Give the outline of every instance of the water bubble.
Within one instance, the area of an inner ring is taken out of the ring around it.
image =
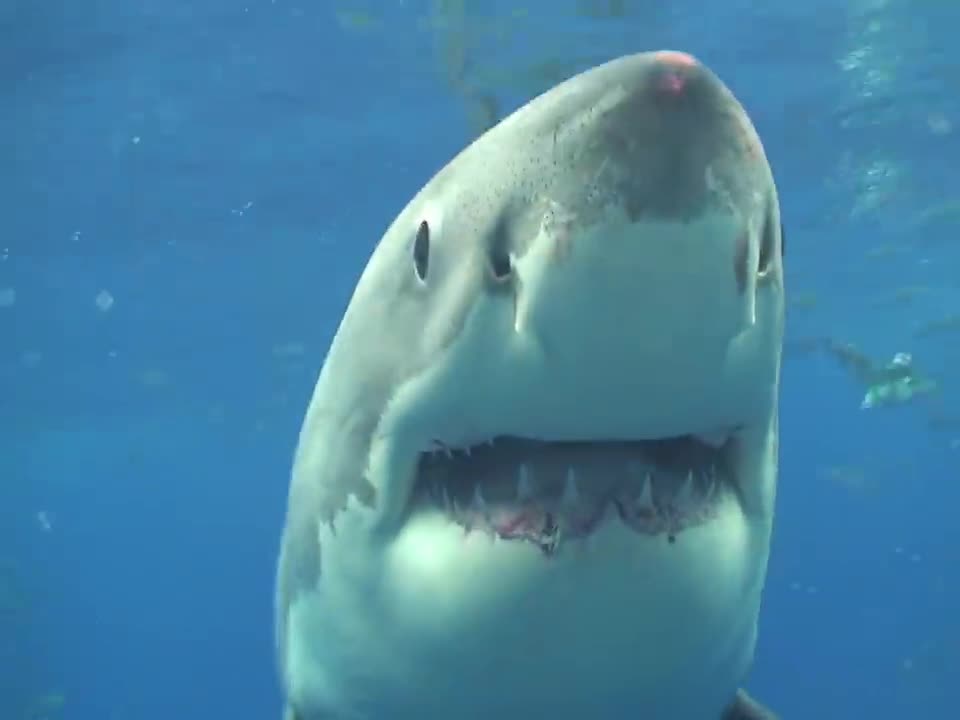
[[[110,310],[114,304],[114,299],[110,292],[106,290],[101,290],[97,295],[95,299],[95,304],[102,312],[106,312]]]
[[[51,515],[48,511],[41,510],[36,513],[36,520],[41,530],[45,532],[50,532],[52,529],[53,523]]]

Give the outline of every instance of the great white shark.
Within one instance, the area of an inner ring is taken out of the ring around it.
[[[295,454],[276,585],[276,639],[288,720],[560,718],[706,720],[773,717],[740,689],[752,663],[773,523],[778,459],[778,393],[784,317],[783,237],[776,185],[761,142],[742,105],[716,75],[689,54],[661,51],[622,57],[577,75],[528,103],[481,136],[434,176],[391,223],[362,274],[319,375]]]

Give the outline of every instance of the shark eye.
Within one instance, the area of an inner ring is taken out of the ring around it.
[[[422,282],[426,281],[429,264],[430,244],[430,232],[428,223],[425,219],[419,225],[413,247],[413,254],[414,268],[418,279]]]

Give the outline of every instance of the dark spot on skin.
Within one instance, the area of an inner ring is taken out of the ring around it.
[[[426,281],[429,265],[430,243],[430,231],[428,223],[425,219],[419,225],[415,239],[413,249],[413,256],[415,269],[418,279],[422,282]]]
[[[669,544],[674,544],[676,541],[676,537],[671,534],[667,536],[667,539]]]

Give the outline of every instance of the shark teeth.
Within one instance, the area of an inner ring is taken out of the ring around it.
[[[715,500],[720,491],[720,487],[718,482],[708,479],[708,482],[705,493],[705,496],[708,502]]]
[[[612,510],[632,529],[647,535],[667,534],[671,539],[676,532],[714,517],[728,497],[724,487],[736,479],[724,461],[723,448],[714,452],[696,440],[668,440],[658,447],[638,444],[635,451],[626,443],[612,443],[609,457],[594,458],[584,443],[560,443],[554,447],[540,441],[496,440],[493,451],[485,438],[468,447],[456,447],[445,440],[432,440],[429,449],[422,452],[416,481],[431,506],[470,533],[479,532],[506,539],[527,539],[546,551],[556,547],[559,536],[574,539],[588,536]],[[729,438],[723,432],[710,436],[710,445],[727,443]]]
[[[474,486],[474,491],[471,502],[471,509],[486,515],[487,508],[487,504],[484,498],[479,484]]]
[[[518,500],[523,501],[530,500],[533,496],[533,490],[530,476],[529,467],[524,463],[519,466],[517,482],[517,496]]]
[[[642,489],[636,500],[636,506],[639,508],[654,509],[652,490],[652,475],[648,472],[644,479]]]
[[[719,430],[710,432],[694,434],[695,438],[704,444],[716,449],[723,447],[733,434],[733,431]]]
[[[692,471],[688,471],[688,473],[681,485],[675,497],[677,503],[681,506],[689,505],[693,502],[694,498],[693,475]]]
[[[571,467],[567,467],[565,481],[563,491],[561,498],[561,504],[567,507],[573,507],[579,504],[580,500],[580,494],[577,486],[575,470]]]

